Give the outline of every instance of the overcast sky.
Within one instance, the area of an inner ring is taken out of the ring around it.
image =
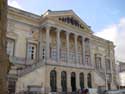
[[[86,23],[90,26],[91,26],[93,31],[95,34],[96,35],[109,40],[113,41],[116,46],[115,50],[116,52],[116,60],[124,61],[125,63],[125,43],[123,42],[125,38],[125,0],[8,0],[8,4],[14,7],[19,8],[26,11],[34,13],[40,15],[44,13],[45,11],[49,9],[54,11],[55,10],[67,10],[71,9]]]

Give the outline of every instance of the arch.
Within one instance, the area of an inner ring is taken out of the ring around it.
[[[88,81],[87,80],[88,88],[92,88],[92,80],[91,73],[88,73],[87,77]]]
[[[79,82],[80,80],[80,88],[83,89],[84,87],[84,74],[82,73],[79,74],[79,80],[80,78]]]
[[[72,92],[76,92],[76,76],[75,72],[72,72],[71,75],[71,82]]]
[[[50,82],[51,92],[56,92],[57,90],[57,75],[55,70],[52,70],[50,73]]]
[[[62,71],[61,74],[61,80],[62,92],[66,92],[67,90],[67,75],[65,71]]]

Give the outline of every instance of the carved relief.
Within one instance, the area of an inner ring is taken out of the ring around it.
[[[58,17],[59,21],[61,21],[71,25],[75,26],[79,28],[84,29],[84,27],[79,21],[72,17],[59,17],[59,19]]]

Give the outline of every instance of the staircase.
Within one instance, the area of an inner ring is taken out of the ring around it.
[[[18,75],[19,77],[26,74],[31,72],[34,71],[34,70],[39,68],[45,64],[41,62],[39,62],[35,61],[37,62],[31,65],[27,66],[24,68],[18,71]]]
[[[102,83],[105,83],[105,81],[106,79],[105,79],[106,77],[105,77],[105,73],[103,72],[103,69],[101,71],[97,69],[95,70],[95,72],[96,73],[95,76],[99,76],[95,78],[99,78],[97,79],[97,83],[100,83],[99,85],[102,84],[99,81],[101,81]],[[100,79],[100,80],[99,80]],[[99,80],[99,81],[98,81]]]

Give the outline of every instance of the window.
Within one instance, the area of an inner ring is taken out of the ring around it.
[[[90,62],[90,56],[89,55],[85,55],[85,60],[86,64],[88,64],[89,66]]]
[[[29,43],[28,46],[28,59],[32,59],[30,60],[36,59],[36,45],[31,43]]]
[[[12,39],[7,39],[7,47],[6,51],[7,49],[7,53],[9,56],[13,56],[14,55],[14,51],[15,41]]]
[[[43,61],[45,58],[45,48],[43,48],[43,52],[42,57]]]
[[[81,72],[79,76],[80,82],[80,86],[82,90],[84,87],[84,74],[82,73]]]
[[[56,71],[54,70],[53,69],[50,73],[50,82],[51,92],[56,92],[57,88],[56,84],[57,80],[56,75]]]
[[[89,72],[87,76],[88,82],[87,80],[88,86],[88,88],[92,88],[92,83],[91,74]]]
[[[50,55],[51,59],[56,61],[57,59],[57,49],[55,48],[50,48]]]
[[[90,43],[88,38],[86,38],[85,41],[85,62],[88,64],[90,64]]]
[[[15,94],[16,82],[16,80],[12,78],[9,78],[8,83],[8,88],[9,94]]]
[[[78,63],[82,63],[82,53],[79,52],[78,55],[78,61],[77,59]]]
[[[65,71],[61,72],[61,80],[62,92],[66,92],[67,90],[67,76]]]
[[[101,57],[95,57],[96,68],[98,69],[102,69],[101,61]]]
[[[69,52],[69,60],[71,63],[75,63],[75,52]]]
[[[61,55],[61,61],[66,62],[67,60],[67,55],[66,50],[63,49],[62,48],[60,53]]]
[[[111,67],[110,63],[110,60],[108,59],[106,59],[106,70],[110,70],[110,65]]]

